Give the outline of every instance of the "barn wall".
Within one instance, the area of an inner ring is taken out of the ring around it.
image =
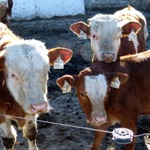
[[[150,11],[150,0],[13,0],[14,2],[12,13],[12,19],[19,20],[29,20],[36,17],[45,18],[50,18],[56,16],[64,16],[81,14],[85,14],[85,9],[88,10],[96,9],[109,8],[118,8],[125,7],[130,4],[131,5],[138,9]]]
[[[12,19],[19,20],[28,20],[36,17],[45,18],[50,18],[54,16],[63,16],[72,15],[83,14],[85,13],[85,9],[84,0],[13,0],[14,4],[13,3],[12,15]]]

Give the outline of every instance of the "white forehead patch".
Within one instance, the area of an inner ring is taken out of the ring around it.
[[[104,102],[104,99],[107,94],[107,86],[108,88],[107,82],[105,76],[100,74],[101,75],[91,76],[85,76],[85,90],[91,102],[93,107],[95,108],[93,108],[96,112],[96,110],[99,111],[100,104]]]
[[[108,33],[106,34],[110,33],[115,34],[114,36],[120,31],[121,34],[121,28],[116,25],[119,23],[119,19],[117,18],[113,15],[107,15],[99,14],[97,15],[96,15],[92,18],[91,18],[88,20],[90,25],[91,25],[91,29],[92,31],[98,33],[96,32],[102,33],[100,32],[104,33]]]
[[[39,69],[44,67],[45,65],[45,70],[48,66],[49,68],[49,66],[48,52],[46,48],[42,42],[35,40],[21,40],[17,42],[13,42],[12,44],[8,44],[6,47],[5,52],[6,50],[6,66],[9,66],[9,68],[17,69],[21,69],[21,71],[31,68],[39,68]]]

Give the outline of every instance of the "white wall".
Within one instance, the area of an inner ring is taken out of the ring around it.
[[[28,20],[32,19],[36,17],[45,18],[50,18],[56,16],[65,16],[70,15],[85,14],[85,9],[84,0],[13,0],[14,4],[13,3],[12,15],[12,19],[17,20]]]

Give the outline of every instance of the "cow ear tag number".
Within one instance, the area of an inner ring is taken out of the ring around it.
[[[66,80],[62,89],[63,94],[64,93],[68,93],[71,92],[71,86]]]
[[[87,35],[81,30],[79,35],[77,36],[81,39],[87,39]]]
[[[137,36],[134,31],[135,30],[132,30],[128,37],[128,40],[131,41],[137,41]]]
[[[118,143],[119,144],[128,144],[132,142],[133,138],[133,132],[130,130],[126,128],[117,128],[112,131],[113,138],[112,138],[114,142]]]
[[[63,60],[59,57],[61,56],[59,56],[54,63],[54,69],[64,69],[64,63]]]
[[[114,88],[119,89],[120,85],[120,82],[118,77],[117,77],[112,80],[114,81],[111,81],[110,87]]]

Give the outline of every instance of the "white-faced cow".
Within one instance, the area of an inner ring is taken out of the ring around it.
[[[93,51],[93,62],[97,61],[103,61],[108,63],[116,61],[121,56],[129,54],[133,54],[144,51],[145,49],[146,41],[148,34],[147,27],[147,23],[145,18],[142,13],[130,6],[128,6],[128,7],[116,12],[116,13],[111,15],[109,14],[98,14],[88,20],[89,24],[87,24],[81,21],[73,24],[70,27],[71,30],[80,37],[84,37],[82,36],[86,34],[86,36],[90,38],[91,42],[91,47]]]
[[[0,0],[0,21],[6,24],[7,26],[9,24],[10,18],[12,14],[13,0]]]
[[[115,62],[110,64],[98,61],[94,63],[91,67],[86,68],[76,75],[65,75],[57,79],[57,83],[61,89],[65,89],[69,85],[76,88],[78,98],[81,106],[83,110],[86,115],[88,122],[96,128],[96,129],[107,130],[109,126],[110,126],[116,123],[120,123],[122,127],[130,129],[137,135],[136,126],[139,115],[150,114],[150,87],[149,89],[150,81],[150,50],[142,53],[119,57],[121,58]],[[95,136],[94,143],[91,150],[99,150],[103,138],[106,133],[96,131]],[[135,137],[131,143],[126,145],[126,150],[134,150],[136,138]]]
[[[11,120],[14,120],[23,131],[23,136],[28,139],[29,146],[29,150],[37,150],[36,141],[36,132],[37,134],[36,125],[36,121],[26,120],[19,119],[11,117],[12,116],[14,116],[26,118],[30,118],[34,120],[38,117],[38,114],[44,113],[49,111],[49,106],[48,101],[46,96],[47,92],[47,85],[49,66],[53,66],[53,65],[58,57],[65,63],[69,61],[72,55],[72,51],[70,49],[62,48],[60,47],[48,50],[42,42],[37,40],[27,40],[21,39],[13,34],[13,32],[7,28],[4,24],[0,23],[0,34],[1,38],[0,43],[0,114],[7,115],[11,118],[0,116],[0,135],[2,138],[3,143],[6,149],[12,150],[16,141],[16,132],[11,124]]]

